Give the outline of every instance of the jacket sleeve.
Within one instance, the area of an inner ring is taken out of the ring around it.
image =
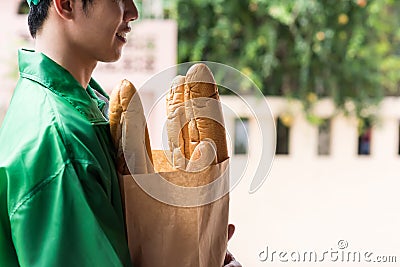
[[[123,226],[119,228],[120,222],[111,204],[99,186],[98,192],[92,192],[96,199],[88,199],[91,193],[87,190],[97,190],[93,186],[89,189],[85,189],[81,184],[82,175],[69,160],[54,175],[42,181],[26,196],[20,202],[10,214],[12,236],[20,265],[32,267],[37,266],[94,266],[98,267],[105,266],[129,266],[129,253],[126,248],[126,243]],[[84,179],[95,181],[95,171],[91,171],[88,167],[83,166],[86,170]],[[96,208],[96,203],[102,203],[101,213],[92,211]]]

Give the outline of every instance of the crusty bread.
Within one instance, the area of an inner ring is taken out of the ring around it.
[[[199,143],[195,148],[195,149],[187,165],[186,170],[186,171],[191,172],[198,172],[202,171],[209,166],[216,162],[216,147],[215,143],[211,140],[203,140],[199,142]]]
[[[110,97],[110,104],[109,115],[111,135],[117,152],[117,171],[123,175],[131,174],[126,161],[129,161],[130,170],[136,174],[150,173],[153,172],[152,162],[152,158],[149,135],[140,98],[133,84],[127,80],[122,80],[113,90]],[[129,135],[130,130],[135,132]]]
[[[169,91],[166,98],[167,102],[167,123],[168,141],[171,154],[172,163],[173,167],[185,170],[186,166],[186,159],[190,158],[188,147],[188,143],[189,139],[188,134],[188,127],[186,121],[185,109],[184,96],[184,91],[185,77],[178,75],[173,80]]]
[[[109,117],[110,129],[111,135],[113,142],[115,148],[118,149],[119,143],[121,136],[121,131],[120,122],[122,110],[122,105],[121,107],[119,95],[120,91],[119,89],[120,83],[119,85],[115,87],[112,91],[110,96],[109,107]]]
[[[190,156],[194,153],[197,145],[203,140],[211,139],[215,144],[217,156],[214,163],[218,163],[222,162],[228,158],[228,154],[225,129],[224,126],[221,104],[219,98],[218,87],[211,71],[205,64],[200,63],[192,66],[187,72],[185,80],[185,94],[184,98],[185,102],[185,109],[186,119],[188,122],[189,146]]]

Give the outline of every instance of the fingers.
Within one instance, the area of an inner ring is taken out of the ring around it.
[[[232,254],[228,251],[227,250],[224,262],[225,265],[222,267],[242,267],[242,265],[237,261],[235,259]],[[235,227],[233,224],[229,224],[228,227],[228,240],[230,240],[233,235],[235,231]]]
[[[226,265],[223,266],[225,267],[242,267],[242,266],[239,262],[234,260],[235,261],[233,261]]]
[[[235,261],[235,259],[231,253],[227,250],[226,253],[224,261],[224,267],[226,263],[227,264],[228,264],[234,261]]]
[[[228,240],[230,240],[233,235],[235,231],[235,226],[233,224],[229,224],[228,227]]]
[[[242,265],[237,261],[235,259],[232,254],[228,251],[227,250],[225,258],[224,265],[223,267],[242,267]]]

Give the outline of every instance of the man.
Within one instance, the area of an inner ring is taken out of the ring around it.
[[[35,51],[19,50],[19,63],[20,77],[0,133],[0,266],[131,266],[125,233],[120,193],[114,162],[114,152],[111,141],[107,116],[107,95],[91,77],[93,71],[98,61],[111,62],[120,58],[122,48],[127,41],[125,36],[130,31],[129,22],[138,18],[138,12],[132,0],[27,0],[31,8],[28,21],[30,31],[35,40]],[[240,266],[227,252],[226,266]]]

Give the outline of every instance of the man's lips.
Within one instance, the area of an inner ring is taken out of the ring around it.
[[[122,32],[123,33],[117,33],[116,35],[118,39],[125,43],[127,42],[126,33]]]
[[[126,38],[127,32],[128,34],[131,30],[132,29],[128,26],[126,27],[125,27],[121,30],[116,33],[117,38],[123,42],[126,43],[127,41],[127,36]]]

